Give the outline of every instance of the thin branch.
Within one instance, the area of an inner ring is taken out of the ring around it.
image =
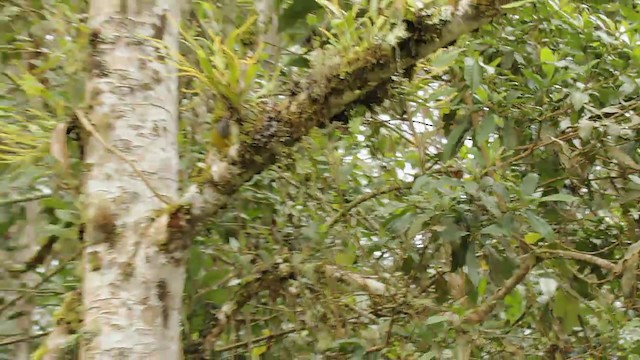
[[[559,257],[563,258],[576,260],[592,264],[610,272],[614,272],[616,268],[615,264],[607,260],[588,254],[579,252],[562,250],[540,249],[535,251],[539,255],[546,258],[553,257]]]
[[[34,269],[38,266],[41,265],[50,254],[54,246],[59,238],[57,235],[52,235],[47,238],[46,243],[42,245],[34,255],[25,263],[24,267],[21,271],[22,273],[30,271]]]
[[[366,350],[366,353],[369,353],[378,352],[384,349],[385,349],[385,345],[381,344],[379,345],[378,345],[371,347]]]
[[[168,205],[172,204],[171,200],[157,191],[147,178],[126,155],[105,141],[95,128],[88,120],[85,115],[81,110],[76,110],[75,113],[77,117],[85,129],[93,136],[107,149],[127,164],[143,182],[148,188],[159,200]]]
[[[234,299],[224,304],[216,315],[217,323],[208,333],[204,341],[205,357],[208,357],[210,352],[214,350],[215,342],[221,334],[233,320],[239,311],[258,294],[265,289],[272,288],[283,281],[290,278],[293,271],[293,266],[286,262],[278,262],[269,267],[264,267],[257,270],[252,279],[247,281],[235,294]],[[369,294],[380,295],[388,294],[387,286],[375,279],[351,272],[344,271],[334,266],[326,265],[323,268],[327,276],[345,280],[350,283],[365,289]]]
[[[66,261],[62,261],[56,268],[44,277],[36,284],[33,287],[33,289],[36,289],[60,272],[65,269],[69,262],[75,259],[82,254],[83,248],[81,248]],[[9,308],[13,306],[20,300],[25,297],[29,293],[23,293],[9,301],[0,308],[0,315]]]
[[[0,206],[11,205],[13,205],[19,203],[27,202],[35,200],[39,200],[45,198],[51,197],[51,193],[45,192],[42,193],[29,195],[23,197],[17,198],[0,200]]]
[[[498,166],[486,169],[486,171],[496,168],[503,167],[509,164],[512,164],[527,157],[533,153],[537,149],[551,144],[555,142],[567,140],[572,138],[578,135],[578,131],[573,131],[559,136],[556,138],[552,138],[548,140],[533,144],[527,145],[527,149],[523,152],[508,159],[503,162]]]
[[[46,336],[51,333],[51,331],[47,331],[42,333],[30,335],[22,336],[14,336],[7,339],[1,340],[0,341],[0,346],[6,346],[14,344],[33,340]]]
[[[392,336],[392,331],[394,323],[396,316],[396,308],[393,308],[392,315],[389,321],[389,324],[386,336],[385,345],[385,347],[388,347],[390,345]]]
[[[523,259],[518,269],[510,278],[505,281],[504,285],[500,288],[481,305],[463,318],[463,322],[474,324],[482,322],[496,307],[499,301],[503,300],[520,282],[522,282],[537,263],[536,256],[529,254]]]
[[[258,337],[251,340],[251,343],[256,343],[260,342],[267,341],[287,335],[295,332],[300,331],[305,329],[305,327],[298,327],[271,334]],[[217,352],[222,352],[231,350],[247,346],[249,344],[249,340],[240,342],[228,345],[213,350]]]
[[[210,353],[214,348],[215,342],[219,336],[233,320],[237,313],[250,301],[262,291],[266,289],[271,288],[290,277],[292,272],[292,268],[290,264],[283,262],[277,262],[271,266],[259,268],[251,279],[247,281],[236,293],[233,300],[228,302],[223,305],[216,315],[217,323],[208,333],[204,340],[205,358],[209,358]]]
[[[409,183],[397,184],[375,190],[369,193],[364,194],[360,196],[348,204],[344,207],[336,214],[328,220],[325,224],[325,229],[329,229],[341,218],[347,214],[353,209],[359,205],[365,202],[378,196],[397,191],[409,188],[413,185],[413,181]]]
[[[362,288],[370,294],[379,295],[383,295],[388,293],[388,289],[386,285],[378,280],[355,273],[350,272],[342,270],[335,266],[327,265],[323,267],[327,276],[333,277],[337,279],[342,279],[352,284]]]
[[[0,291],[11,292],[22,292],[30,294],[41,295],[60,295],[65,294],[65,292],[51,289],[47,290],[43,290],[27,288],[0,288]]]

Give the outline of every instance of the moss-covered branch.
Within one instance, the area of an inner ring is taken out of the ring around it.
[[[510,2],[504,0],[482,1],[460,1],[456,9],[449,7],[434,11],[416,14],[411,21],[405,20],[407,36],[397,44],[378,44],[344,55],[343,61],[327,66],[318,66],[311,71],[307,79],[301,82],[288,98],[276,100],[262,109],[262,118],[256,120],[246,140],[241,143],[235,157],[226,161],[217,161],[212,171],[223,172],[226,176],[213,176],[216,181],[195,187],[184,200],[192,210],[192,223],[214,214],[226,204],[228,197],[247,181],[275,162],[281,149],[294,144],[307,134],[310,129],[328,123],[333,117],[344,112],[356,103],[370,101],[372,92],[389,83],[394,74],[412,67],[421,59],[450,44],[462,35],[475,30],[498,15],[501,4]]]

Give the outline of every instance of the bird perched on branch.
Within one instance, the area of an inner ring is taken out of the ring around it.
[[[220,155],[226,155],[229,149],[233,145],[232,126],[231,121],[227,118],[222,118],[216,123],[211,136],[212,144],[216,149]]]

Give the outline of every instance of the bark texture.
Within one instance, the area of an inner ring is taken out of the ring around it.
[[[260,36],[260,41],[266,44],[264,51],[268,54],[268,61],[264,65],[271,70],[275,69],[279,61],[280,47],[281,45],[279,40],[278,27],[279,8],[276,0],[255,0],[255,7],[258,12],[258,29]]]
[[[19,240],[21,248],[15,255],[20,262],[27,263],[28,259],[32,254],[34,245],[37,243],[38,216],[41,208],[36,200],[25,204],[25,222]],[[15,319],[18,331],[25,336],[30,336],[32,329],[32,318],[34,307],[31,297],[26,296],[18,301],[16,305],[16,311],[22,315]],[[30,355],[29,342],[23,341],[14,345],[13,359],[18,360],[28,360]],[[20,280],[16,287],[32,288],[37,281],[36,276],[31,273],[26,273]]]
[[[82,342],[82,357],[88,359],[181,359],[180,330],[180,314],[184,275],[185,250],[188,245],[170,236],[171,219],[161,210],[177,198],[179,161],[177,142],[178,84],[174,69],[167,64],[148,38],[164,40],[171,49],[177,49],[180,8],[177,0],[91,0],[88,25],[91,30],[90,74],[87,84],[87,120],[82,123],[85,129],[84,150],[83,208],[86,227],[84,237],[82,302],[84,314],[84,330]]]

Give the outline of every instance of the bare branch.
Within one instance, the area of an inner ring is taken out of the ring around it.
[[[610,272],[614,272],[616,268],[615,264],[603,259],[596,256],[584,253],[571,251],[561,250],[541,249],[536,251],[540,256],[547,258],[558,257],[580,261],[592,264]]]
[[[37,339],[46,336],[51,333],[49,331],[41,333],[32,335],[20,336],[13,336],[3,340],[0,340],[0,346],[6,346],[18,343],[25,342]]]
[[[387,294],[388,290],[387,286],[383,283],[375,279],[368,277],[355,273],[342,270],[335,266],[327,265],[323,267],[327,276],[333,277],[339,279],[345,280],[350,283],[364,289],[366,291],[371,294],[378,295],[383,295]]]
[[[304,327],[298,327],[294,328],[267,335],[262,336],[255,338],[250,341],[244,341],[232,344],[222,347],[215,349],[216,352],[222,352],[227,351],[246,346],[250,343],[257,343],[270,340],[284,336],[299,331],[304,330]]]

